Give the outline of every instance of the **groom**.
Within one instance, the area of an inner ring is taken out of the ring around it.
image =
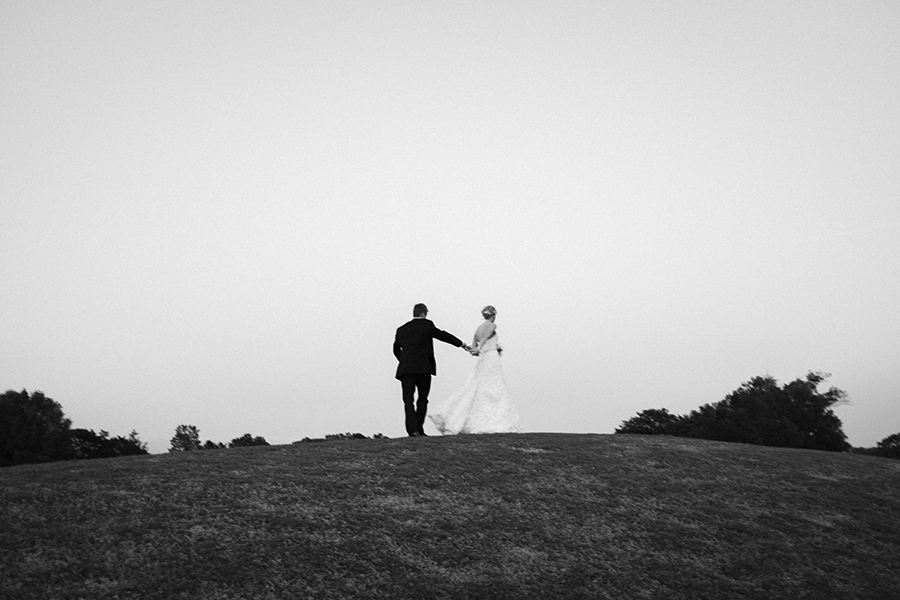
[[[427,319],[428,308],[421,303],[414,306],[414,318],[397,329],[392,351],[399,362],[395,378],[400,380],[405,411],[405,426],[409,436],[425,436],[423,429],[427,408],[432,375],[436,375],[436,363],[433,346],[433,339],[470,350],[461,340],[449,333],[436,328],[432,321]],[[418,402],[414,402],[414,393],[418,389]]]

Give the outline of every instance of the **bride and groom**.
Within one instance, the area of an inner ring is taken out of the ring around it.
[[[409,436],[425,436],[424,427],[432,376],[437,375],[433,344],[434,339],[462,348],[478,358],[465,386],[435,409],[430,417],[437,429],[443,434],[517,432],[518,416],[506,388],[500,358],[502,351],[496,331],[496,308],[487,305],[482,311],[483,321],[476,330],[471,345],[467,345],[450,333],[439,329],[427,318],[428,310],[424,304],[416,304],[413,311],[414,318],[397,329],[392,351],[399,362],[395,377],[401,382],[406,429]]]

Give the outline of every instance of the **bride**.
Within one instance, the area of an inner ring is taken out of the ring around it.
[[[478,360],[464,387],[431,413],[430,417],[437,429],[443,434],[518,432],[518,416],[507,390],[500,360],[502,348],[499,343],[495,325],[496,309],[489,305],[482,309],[483,321],[476,331],[470,351]]]

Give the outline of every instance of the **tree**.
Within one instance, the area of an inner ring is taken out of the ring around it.
[[[234,439],[230,442],[229,447],[233,448],[236,447],[263,446],[268,446],[269,444],[264,437],[258,436],[254,437],[249,433],[247,433],[242,436]]]
[[[842,429],[842,423],[833,410],[834,406],[847,403],[846,392],[832,386],[825,392],[818,392],[818,386],[828,378],[829,374],[809,372],[805,380],[798,379],[784,386],[783,391],[790,397],[786,417],[794,423],[799,430],[802,441],[799,447],[835,451],[846,451],[851,448]]]
[[[900,459],[900,431],[887,437],[876,444],[879,455],[890,458]]]
[[[193,425],[178,425],[175,430],[175,435],[171,439],[169,452],[190,451],[200,450],[201,448],[198,428]]]
[[[702,406],[687,417],[686,432],[690,437],[773,446],[803,447],[803,436],[797,424],[789,418],[791,400],[788,394],[778,386],[777,381],[769,375],[752,379],[717,403]]]
[[[222,449],[227,448],[225,444],[220,442],[218,443],[210,441],[212,440],[208,440],[203,444],[202,449],[207,450]]]
[[[30,396],[24,388],[20,393],[10,390],[0,395],[0,466],[61,460],[72,456],[69,435],[71,421],[65,417],[60,405],[39,391],[33,392]]]
[[[126,442],[129,446],[138,451],[133,452],[133,454],[149,454],[147,444],[139,440],[138,433],[136,430],[132,430],[127,438]]]
[[[105,458],[132,455],[143,455],[148,454],[146,445],[139,440],[137,432],[133,430],[127,438],[120,436],[110,437],[108,432],[102,430],[97,435],[93,430],[81,429],[76,429],[71,431],[70,437],[73,457],[79,459]]]
[[[841,421],[833,412],[831,407],[845,401],[846,393],[834,387],[821,394],[817,388],[829,375],[810,372],[805,379],[798,379],[779,388],[777,381],[770,376],[755,377],[717,403],[703,406],[688,417],[687,434],[695,437],[772,446],[805,448],[845,452],[850,447],[842,430]]]
[[[846,452],[850,447],[842,430],[841,420],[833,413],[832,407],[845,401],[846,394],[833,386],[825,392],[819,392],[818,387],[829,375],[810,372],[805,379],[798,379],[780,387],[775,379],[769,376],[755,377],[717,403],[702,406],[685,417],[670,416],[665,409],[644,411],[630,420],[623,423],[616,433],[663,433],[688,437],[773,446],[805,448]]]
[[[632,434],[663,435],[677,435],[676,430],[678,425],[683,417],[671,414],[664,408],[662,409],[648,409],[641,412],[635,417],[623,422],[621,426],[615,430],[615,433]]]

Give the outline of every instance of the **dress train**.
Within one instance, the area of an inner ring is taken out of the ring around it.
[[[437,408],[431,412],[430,418],[439,432],[446,435],[467,433],[471,434],[519,432],[518,414],[507,390],[498,349],[497,336],[495,335],[483,344],[475,366],[470,374],[464,387]]]

